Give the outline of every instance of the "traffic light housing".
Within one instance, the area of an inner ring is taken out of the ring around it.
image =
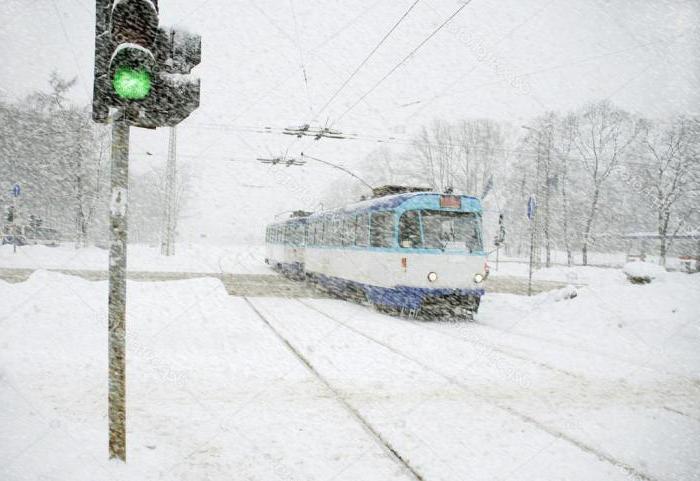
[[[93,98],[93,118],[96,122],[107,123],[111,108],[117,108],[122,110],[129,125],[148,128],[176,125],[199,106],[200,82],[187,75],[201,60],[201,37],[181,30],[159,28],[157,1],[152,0],[97,0],[96,21],[94,93]]]

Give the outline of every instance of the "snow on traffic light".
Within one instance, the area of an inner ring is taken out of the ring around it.
[[[112,108],[122,109],[129,125],[148,128],[176,125],[199,106],[200,81],[186,74],[201,61],[201,40],[199,36],[177,29],[159,28],[158,3],[150,0],[97,0],[95,47],[95,66],[93,108],[93,118],[96,122],[107,123]]]

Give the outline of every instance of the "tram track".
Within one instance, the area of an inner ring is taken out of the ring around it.
[[[407,323],[415,326],[435,333],[446,338],[478,346],[482,346],[500,354],[558,374],[564,375],[581,383],[586,386],[592,386],[591,382],[585,375],[557,367],[513,352],[486,341],[474,339],[470,339],[460,335],[452,335],[447,333],[443,330],[431,327],[428,322],[411,320],[406,319]],[[675,407],[664,405],[659,405],[662,409],[685,417],[697,422],[700,422],[698,417],[683,411]],[[678,396],[678,393],[671,393],[654,388],[646,388],[649,392],[664,396]],[[592,351],[589,353],[596,355],[612,360],[618,360]],[[633,366],[637,368],[646,368],[647,366],[640,365],[636,363],[628,362]],[[552,344],[560,348],[570,348],[572,347],[562,345],[552,342]],[[673,375],[674,374],[652,369],[663,374]],[[479,324],[480,327],[493,327],[483,324]]]
[[[494,352],[548,371],[565,376],[585,385],[591,385],[589,380],[585,375],[548,364],[540,360],[533,359],[525,355],[519,354],[490,342],[479,339],[472,339],[459,335],[453,335],[435,327],[431,327],[431,321],[420,321],[405,317],[397,318],[416,327],[427,330],[446,338],[482,347]],[[550,339],[516,333],[485,324],[474,322],[477,326],[548,344],[558,349],[574,350],[584,354],[598,356],[613,361],[628,365],[636,369],[647,369],[666,376],[686,377],[678,373],[646,364],[640,364],[620,356],[609,355],[597,350],[587,349],[568,343],[560,343]],[[667,411],[675,413],[700,423],[699,417],[674,407],[662,405],[661,408]],[[654,388],[644,388],[649,392],[662,396],[678,397],[683,401],[688,400],[674,391],[665,391]],[[700,382],[691,378],[690,383],[695,388],[700,387]],[[363,307],[371,307],[371,305],[359,305]]]
[[[417,481],[425,481],[425,479],[395,447],[356,409],[346,400],[338,390],[334,388],[330,382],[317,370],[307,357],[302,354],[288,339],[284,337],[260,311],[249,298],[243,297],[244,300],[257,317],[262,321],[273,334],[288,350],[334,397],[339,404],[355,419],[385,453],[389,459],[393,461],[412,478]]]
[[[589,349],[579,345],[565,341],[557,340],[541,336],[520,333],[476,321],[475,324],[481,327],[509,335],[548,344],[558,348],[569,349],[585,354],[591,354],[621,363],[626,364],[639,369],[647,369],[663,375],[677,376],[684,374],[675,372],[662,367],[656,366],[650,363],[640,363],[626,357],[612,354],[608,352],[596,349]],[[693,379],[697,386],[700,386],[700,379]]]
[[[345,328],[350,331],[408,361],[417,365],[426,371],[443,379],[451,385],[500,410],[542,431],[555,438],[559,439],[584,452],[623,471],[634,479],[649,481],[659,481],[657,478],[625,462],[602,450],[592,446],[554,427],[540,421],[534,417],[501,401],[495,400],[472,388],[451,375],[433,367],[428,364],[361,330],[338,319],[324,311],[300,299],[296,299],[297,302],[328,320]]]

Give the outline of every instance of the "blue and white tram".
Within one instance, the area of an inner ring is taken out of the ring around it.
[[[342,296],[364,298],[381,308],[427,313],[447,311],[451,314],[469,318],[477,311],[480,299],[484,292],[483,283],[489,273],[482,238],[481,206],[478,199],[470,196],[422,192],[412,192],[371,199],[334,210],[316,213],[304,218],[293,218],[267,227],[267,262],[285,272],[303,276]]]

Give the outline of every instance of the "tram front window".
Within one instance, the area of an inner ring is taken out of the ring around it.
[[[475,213],[461,212],[436,211],[425,210],[420,212],[423,228],[423,248],[456,249],[466,248],[469,252],[482,251],[481,239],[479,232],[479,218]]]

